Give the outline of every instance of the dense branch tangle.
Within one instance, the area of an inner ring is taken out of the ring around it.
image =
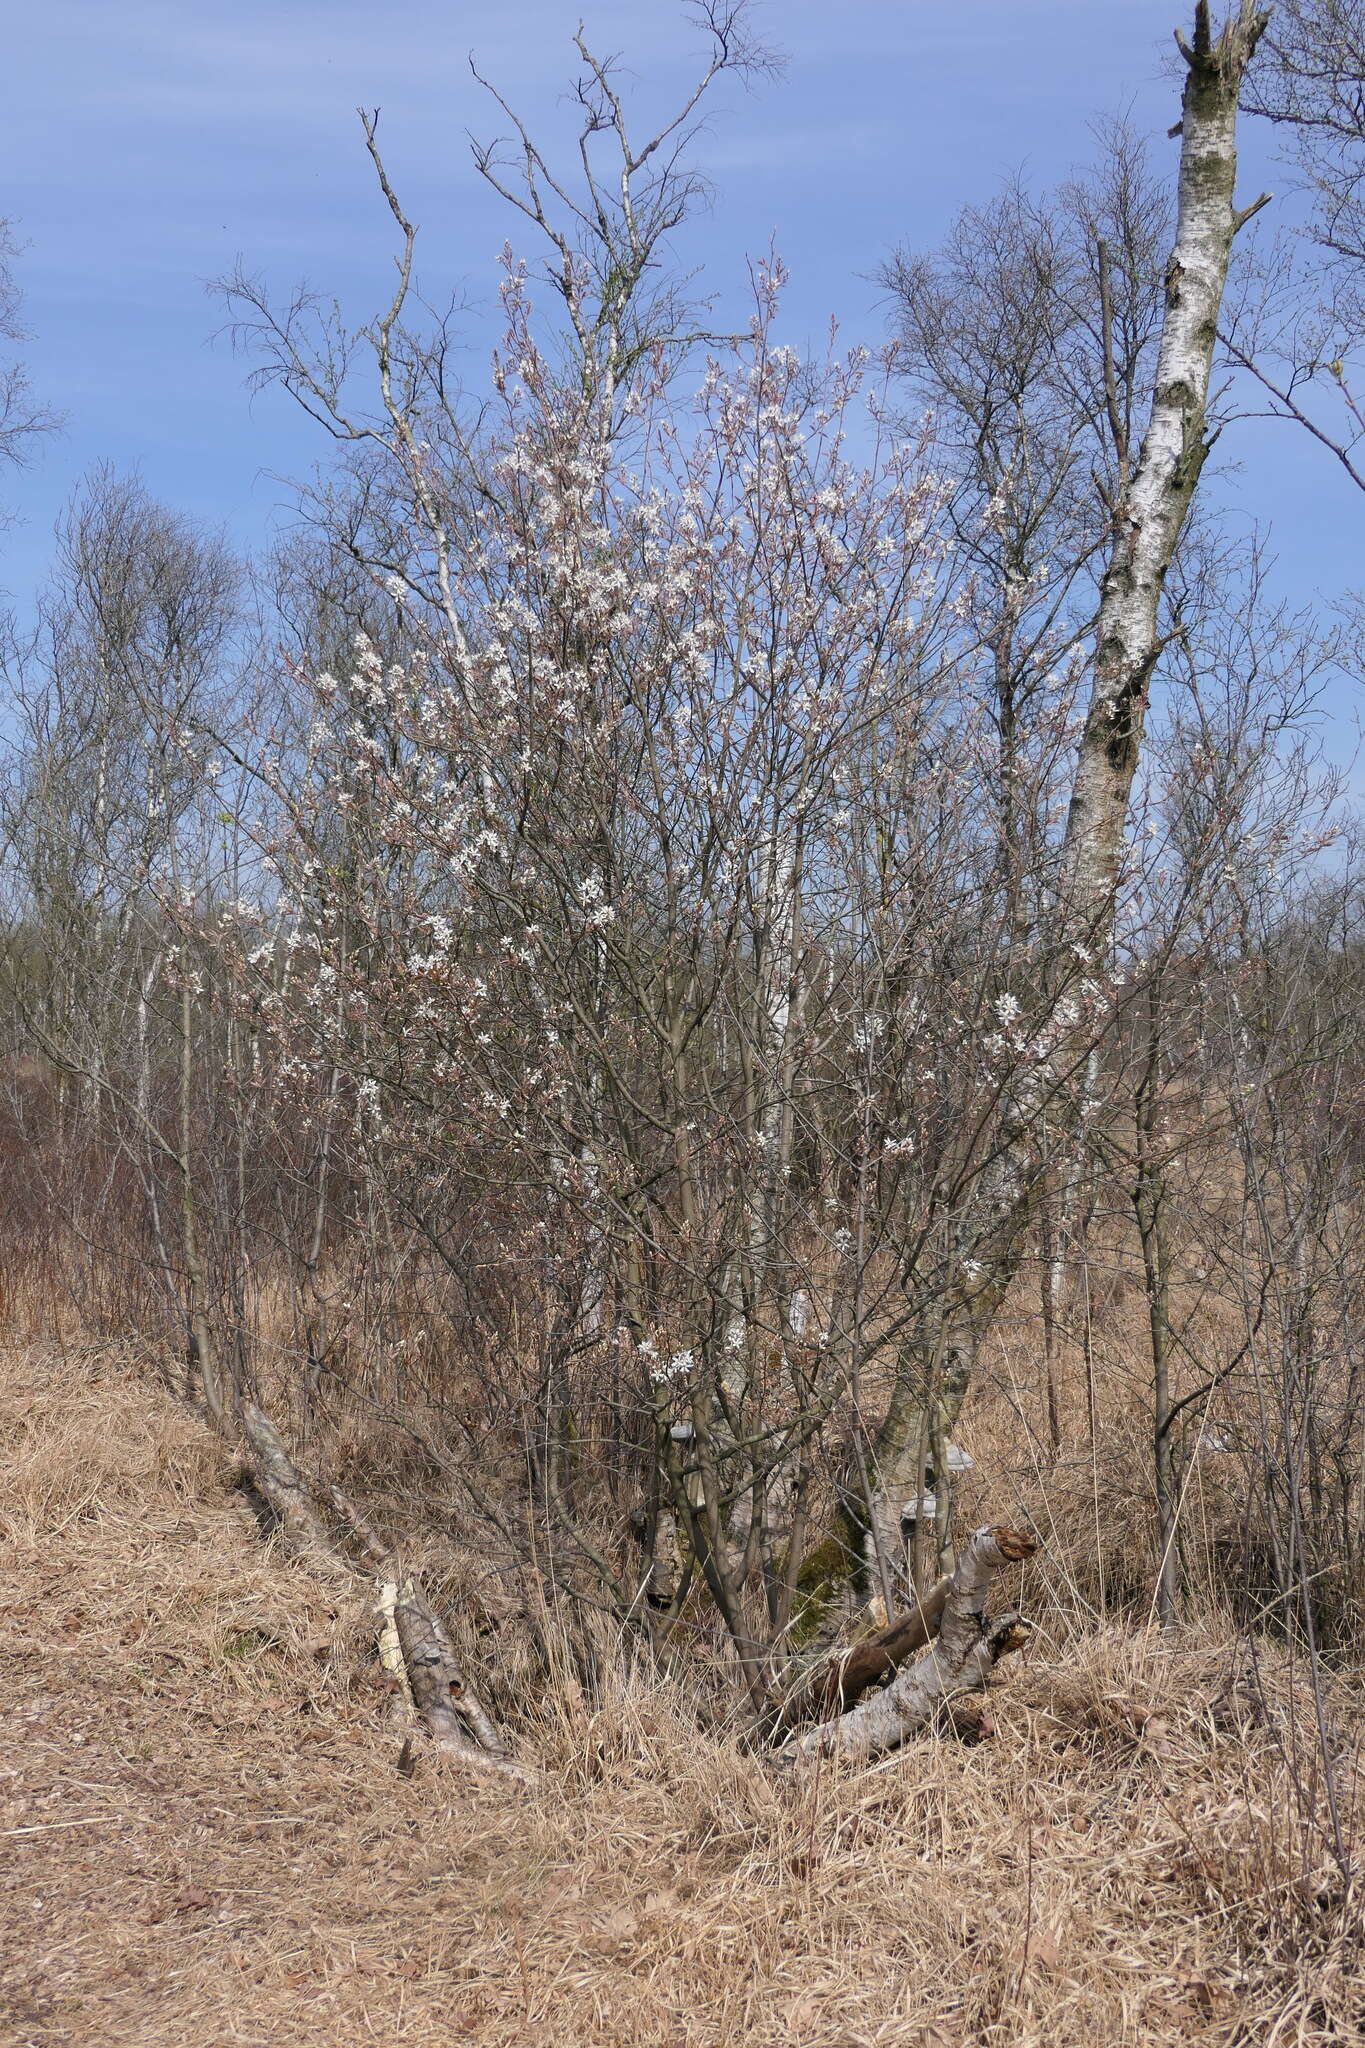
[[[477,403],[454,388],[447,323],[416,329],[418,235],[366,114],[364,135],[397,248],[393,295],[367,327],[236,285],[265,365],[337,439],[343,463],[312,507],[317,532],[276,563],[272,636],[290,650],[236,720],[195,687],[154,702],[160,803],[190,794],[146,850],[108,819],[106,765],[34,719],[32,773],[12,826],[65,807],[105,864],[93,881],[72,852],[70,925],[49,912],[42,974],[15,972],[32,1044],[102,1103],[122,1157],[137,1158],[164,1294],[174,1302],[214,1405],[262,1445],[334,1426],[346,1404],[416,1448],[494,1557],[671,1656],[709,1597],[758,1723],[843,1708],[886,1734],[935,1611],[948,1617],[934,1669],[982,1676],[1016,1624],[974,1635],[989,1579],[1013,1553],[989,1530],[953,1560],[948,1445],[986,1337],[1026,1259],[1049,1186],[1066,1236],[1132,1070],[1122,1017],[1147,943],[1227,958],[1226,850],[1196,815],[1220,737],[1177,732],[1142,786],[1147,699],[1162,658],[1196,703],[1208,683],[1207,620],[1238,613],[1254,579],[1189,569],[1182,555],[1207,447],[1211,355],[1234,233],[1235,111],[1262,18],[1243,6],[1219,35],[1202,6],[1189,45],[1175,230],[1130,138],[1113,137],[1100,173],[1044,203],[1018,191],[962,220],[939,258],[898,260],[899,348],[805,360],[779,341],[781,266],[759,267],[747,332],[703,345],[664,246],[699,197],[686,146],[704,92],[762,67],[736,7],[704,12],[709,55],[677,115],[637,142],[616,69],[579,40],[577,148],[562,167],[499,98],[517,140],[474,157],[548,253],[554,316],[533,301],[534,271],[508,260],[505,338]],[[441,1718],[450,1648],[401,1570],[377,1562],[414,1687]],[[1157,811],[1184,790],[1170,892],[1128,842],[1134,795]],[[841,1666],[791,1667],[873,1600],[886,1610]],[[62,929],[81,933],[90,970],[79,1001],[50,969]],[[288,1342],[260,1338],[267,1282],[278,1282],[295,1321]],[[934,1491],[938,1588],[911,1564]],[[939,411],[933,432],[900,421],[908,376]],[[1160,1061],[1139,1103],[1147,1137],[1162,1115]],[[195,1141],[201,1096],[232,1142]],[[147,553],[173,567],[177,536],[149,531]],[[1225,779],[1207,800],[1219,816],[1242,803]],[[855,1702],[852,1677],[890,1689]]]

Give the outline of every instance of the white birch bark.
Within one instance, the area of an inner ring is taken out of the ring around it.
[[[1208,0],[1199,0],[1193,43],[1177,37],[1187,65],[1182,111],[1177,231],[1166,275],[1166,302],[1149,424],[1127,493],[1116,513],[1116,530],[1102,585],[1094,675],[1066,833],[1064,868],[1072,927],[1106,939],[1120,867],[1127,811],[1141,744],[1150,680],[1161,649],[1158,607],[1208,450],[1207,403],[1218,325],[1234,235],[1260,202],[1240,213],[1234,203],[1237,116],[1244,75],[1269,16],[1243,0],[1219,36],[1213,38]]]
[[[534,1773],[509,1755],[494,1722],[466,1677],[443,1625],[411,1575],[400,1582],[392,1614],[412,1697],[435,1747],[465,1763],[526,1785],[535,1783]]]
[[[1149,422],[1132,478],[1115,516],[1115,531],[1102,586],[1091,694],[1080,748],[1063,850],[1063,901],[1058,938],[1099,950],[1108,945],[1152,673],[1161,652],[1160,601],[1207,453],[1207,406],[1219,317],[1235,233],[1261,202],[1239,212],[1234,202],[1237,120],[1242,81],[1268,17],[1245,0],[1215,39],[1208,0],[1198,0],[1192,43],[1178,37],[1186,63],[1176,233],[1166,276],[1166,301]],[[980,1278],[967,1287],[950,1278],[937,1314],[936,1358],[951,1365],[951,1390],[935,1420],[950,1429],[964,1394],[977,1341],[1009,1283],[1040,1188],[1039,1173],[1028,1155],[1030,1102],[1016,1099],[1009,1105],[1013,1131],[975,1194],[962,1236]],[[887,1541],[896,1509],[910,1490],[929,1424],[927,1389],[910,1383],[924,1361],[912,1358],[876,1447],[880,1493],[872,1508]],[[1040,1102],[1048,1076],[1041,1069],[1026,1085]],[[1063,1045],[1056,1059],[1075,1057],[1075,1048]]]
[[[799,827],[778,822],[766,854],[762,904],[761,956],[758,964],[756,1114],[757,1187],[751,1191],[748,1209],[749,1284],[757,1310],[757,1329],[747,1329],[737,1310],[733,1321],[743,1333],[742,1342],[726,1346],[725,1379],[735,1394],[742,1394],[750,1345],[762,1335],[769,1276],[775,1250],[783,1185],[791,1161],[791,1047],[800,929],[801,860]],[[786,1301],[773,1303],[783,1321],[786,1317]]]
[[[293,1557],[306,1562],[334,1581],[345,1574],[345,1567],[275,1424],[253,1400],[241,1401],[240,1415],[252,1477],[276,1517],[281,1546]]]
[[[375,1593],[379,1657],[386,1671],[400,1681],[401,1705],[411,1706],[424,1725],[435,1747],[452,1757],[524,1785],[535,1783],[535,1772],[512,1757],[495,1722],[459,1662],[446,1629],[415,1577],[401,1566],[342,1489],[334,1485],[328,1489],[333,1506],[377,1574]]]
[[[399,1590],[396,1581],[380,1579],[376,1584],[375,1608],[377,1623],[377,1649],[381,1665],[396,1687],[391,1707],[395,1718],[405,1723],[416,1711],[396,1621],[396,1612]]]
[[[987,1624],[983,1608],[994,1576],[1020,1554],[1010,1531],[987,1527],[977,1530],[965,1545],[951,1577],[944,1601],[938,1637],[914,1662],[902,1666],[890,1684],[845,1713],[797,1737],[779,1752],[779,1761],[792,1764],[802,1757],[840,1754],[862,1762],[894,1749],[930,1721],[943,1701],[956,1694],[981,1688],[1000,1657],[1022,1646],[1032,1630],[1013,1610]]]

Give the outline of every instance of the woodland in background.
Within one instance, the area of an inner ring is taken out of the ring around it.
[[[18,1314],[69,1337],[128,1338],[233,1442],[287,1541],[378,1575],[383,1639],[438,1741],[520,1772],[491,1709],[501,1637],[516,1623],[547,1673],[567,1659],[589,1693],[608,1654],[690,1678],[708,1718],[806,1747],[888,1748],[1028,1636],[1014,1609],[982,1625],[986,1587],[1006,1566],[1058,1639],[1101,1614],[1165,1627],[1214,1608],[1322,1663],[1357,1657],[1365,1586],[1365,1051],[1360,824],[1323,752],[1322,694],[1356,673],[1359,620],[1286,607],[1264,544],[1221,515],[1213,472],[1247,411],[1275,410],[1357,479],[1365,19],[1340,0],[1197,13],[1183,56],[1179,183],[1137,135],[1105,128],[1092,166],[1054,193],[1015,184],[959,217],[941,248],[887,256],[888,345],[805,358],[782,340],[780,261],[756,265],[748,329],[725,336],[669,263],[669,237],[703,201],[694,129],[716,80],[771,73],[741,0],[703,0],[707,65],[670,127],[636,136],[621,71],[577,38],[582,159],[553,160],[492,88],[504,137],[473,155],[509,206],[504,339],[483,385],[457,382],[453,330],[417,292],[417,237],[385,169],[377,114],[361,118],[397,250],[394,298],[361,328],[308,294],[278,305],[245,273],[221,287],[257,379],[282,385],[319,423],[327,459],[287,542],[252,563],[126,478],[97,473],[65,516],[40,620],[5,646],[2,1260]],[[1300,230],[1233,190],[1238,105],[1277,123],[1303,185]],[[459,1671],[441,1601],[482,1618],[487,1670]],[[41,424],[16,370],[7,388],[8,452]]]

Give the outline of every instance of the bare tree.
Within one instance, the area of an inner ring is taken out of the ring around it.
[[[210,1313],[194,1157],[204,1105],[197,1090],[194,963],[180,956],[169,919],[184,903],[203,903],[196,813],[208,792],[201,721],[221,723],[237,572],[225,547],[153,503],[139,485],[101,472],[69,512],[60,533],[57,573],[30,645],[18,651],[10,678],[19,718],[6,785],[4,828],[10,863],[8,993],[31,1045],[78,1084],[84,1104],[107,1115],[141,1182],[156,1264],[186,1327],[189,1366],[219,1422],[227,1413]],[[167,1021],[175,1048],[174,1111],[158,1098],[158,1071]],[[167,1170],[180,1231],[173,1247],[164,1208]],[[156,1015],[169,997],[170,1019]]]
[[[658,349],[686,350],[699,340],[698,313],[668,259],[668,238],[705,202],[707,185],[691,161],[705,102],[717,80],[728,74],[750,84],[776,74],[779,60],[755,37],[750,0],[696,0],[687,15],[705,36],[710,51],[700,76],[675,113],[651,133],[636,135],[623,94],[620,62],[593,53],[580,26],[573,40],[582,68],[570,91],[582,115],[572,167],[558,170],[496,87],[475,73],[512,125],[513,139],[473,145],[475,168],[529,222],[550,250],[545,276],[563,309],[574,357],[572,368],[588,398],[613,412],[624,381],[635,366]]]
[[[21,318],[21,298],[13,267],[19,251],[9,222],[0,218],[0,462],[19,467],[28,457],[34,439],[56,427],[57,416],[38,401],[18,349],[26,337]]]
[[[1300,425],[1332,455],[1357,487],[1365,489],[1360,340],[1365,312],[1365,23],[1354,0],[1280,0],[1249,83],[1247,107],[1276,126],[1306,209],[1298,224],[1261,251],[1224,323],[1224,342],[1232,362],[1248,374],[1271,415]]]
[[[1170,202],[1134,136],[1118,126],[1102,130],[1099,168],[1046,199],[1034,198],[1016,179],[991,205],[964,210],[941,249],[924,258],[900,252],[882,273],[893,299],[900,363],[917,399],[931,409],[935,440],[957,483],[948,511],[969,583],[973,619],[991,663],[992,715],[999,737],[998,854],[1015,944],[1035,941],[1044,903],[1017,901],[1023,870],[1042,878],[1057,760],[1056,744],[1037,762],[1038,740],[1055,728],[1058,682],[1094,625],[1099,567],[1118,500],[1128,489],[1142,395],[1150,386],[1160,315],[1161,269],[1170,234]]]

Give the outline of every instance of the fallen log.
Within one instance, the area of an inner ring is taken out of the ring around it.
[[[907,1658],[930,1641],[938,1629],[952,1575],[945,1575],[926,1593],[912,1612],[897,1617],[881,1630],[831,1653],[803,1675],[801,1683],[783,1700],[768,1731],[772,1741],[810,1721],[827,1721],[852,1707],[866,1692],[892,1674]]]
[[[511,1756],[493,1718],[464,1673],[446,1629],[412,1574],[401,1572],[393,1556],[342,1489],[334,1485],[329,1490],[332,1505],[376,1572],[376,1609],[380,1620],[379,1649],[383,1666],[395,1677],[438,1749],[476,1767],[482,1767],[527,1785],[535,1782],[534,1773]]]
[[[388,1549],[339,1486],[328,1488],[332,1506],[375,1570],[379,1654],[386,1671],[400,1682],[400,1705],[410,1703],[425,1724],[434,1745],[444,1753],[528,1785],[534,1775],[511,1756],[490,1715],[458,1664],[449,1636],[413,1576],[400,1574]],[[276,1426],[256,1403],[243,1400],[240,1414],[253,1478],[277,1520],[284,1545],[292,1555],[333,1577],[355,1569],[335,1544]]]
[[[1031,1625],[1012,1609],[987,1623],[984,1610],[988,1591],[997,1571],[1031,1553],[1033,1540],[1015,1530],[988,1527],[977,1530],[965,1545],[954,1570],[941,1585],[938,1636],[912,1663],[902,1663],[885,1689],[785,1744],[777,1760],[789,1765],[806,1756],[838,1754],[864,1761],[894,1749],[933,1718],[943,1701],[957,1694],[981,1689],[1000,1658],[1022,1647],[1032,1633]],[[880,1638],[883,1659],[888,1653],[884,1639],[897,1633],[887,1629]],[[928,1600],[920,1612],[928,1624]],[[911,1631],[897,1624],[904,1638]],[[905,1624],[921,1617],[904,1617]]]
[[[398,1587],[394,1582],[381,1580],[378,1584],[375,1606],[379,1623],[377,1645],[381,1665],[395,1688],[390,1704],[390,1712],[393,1718],[406,1728],[415,1716],[416,1711],[396,1621]]]
[[[771,1731],[772,1740],[809,1721],[827,1721],[851,1708],[874,1686],[880,1684],[937,1634],[954,1575],[948,1572],[919,1599],[914,1609],[893,1619],[887,1626],[821,1661],[782,1704]],[[1021,1531],[1003,1527],[994,1530],[997,1545],[1007,1561],[1023,1561],[1037,1549],[1033,1538]]]
[[[434,1746],[469,1764],[486,1768],[525,1784],[535,1783],[534,1774],[510,1755],[492,1719],[464,1675],[444,1627],[411,1575],[401,1581],[392,1613],[414,1704],[426,1725]]]
[[[240,1412],[251,1478],[275,1517],[282,1545],[292,1556],[323,1566],[330,1577],[344,1564],[320,1515],[314,1506],[308,1486],[295,1465],[276,1426],[257,1404],[244,1398]]]

